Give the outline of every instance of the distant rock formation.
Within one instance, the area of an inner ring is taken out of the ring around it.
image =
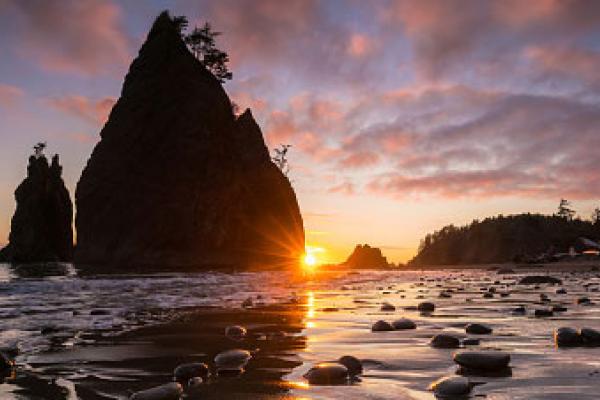
[[[378,248],[372,247],[367,244],[362,245],[358,244],[355,248],[353,252],[343,264],[345,267],[352,268],[357,268],[370,269],[388,267],[389,265],[387,259],[382,254],[381,250]]]
[[[27,176],[15,191],[16,210],[11,222],[11,231],[9,237],[9,243],[0,253],[0,260],[18,263],[60,261],[71,261],[73,254],[73,241],[72,222],[73,208],[69,193],[61,177],[62,171],[58,155],[53,156],[50,166],[46,157],[42,154],[30,156],[27,171]]]
[[[449,225],[425,237],[422,241],[417,255],[408,263],[412,266],[435,265],[492,264],[510,262],[546,262],[556,260],[569,253],[571,248],[576,251],[595,250],[595,244],[600,237],[600,223],[578,219],[571,219],[555,215],[527,214],[491,217],[481,221],[477,220],[468,225],[459,227]]]
[[[78,183],[76,193],[78,243],[75,256],[76,262],[84,264],[101,264],[126,267],[151,266],[170,268],[185,268],[223,266],[270,266],[297,263],[304,251],[304,228],[296,197],[289,181],[272,162],[261,131],[249,109],[236,119],[231,102],[218,80],[189,52],[171,18],[166,12],[158,17],[126,77],[120,98],[115,105]]]

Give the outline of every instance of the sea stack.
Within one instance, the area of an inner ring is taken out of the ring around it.
[[[343,265],[349,268],[355,268],[372,269],[388,267],[389,265],[387,259],[383,255],[379,248],[369,246],[368,244],[360,245],[360,244],[355,247],[353,252],[344,263]]]
[[[71,261],[73,254],[73,241],[72,222],[73,208],[69,193],[61,177],[62,171],[58,155],[54,155],[50,164],[42,151],[45,145],[41,144],[40,148],[36,149],[36,154],[30,157],[27,169],[27,176],[15,191],[16,209],[11,221],[11,230],[9,236],[9,244],[0,251],[0,260],[13,263],[52,262],[57,261]]]
[[[115,105],[77,185],[76,196],[78,237],[75,258],[77,263],[126,267],[150,266],[166,268],[259,267],[283,266],[297,263],[304,250],[304,228],[296,197],[288,179],[271,160],[260,129],[249,110],[237,117],[233,114],[231,102],[219,81],[190,53],[171,17],[166,11],[157,18],[126,77],[120,98]]]

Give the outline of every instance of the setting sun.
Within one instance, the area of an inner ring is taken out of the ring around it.
[[[305,255],[304,260],[304,264],[309,267],[313,267],[315,266],[317,261],[315,255],[310,253],[309,253]]]

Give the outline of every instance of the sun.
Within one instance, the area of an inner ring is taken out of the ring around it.
[[[317,262],[315,255],[311,253],[307,253],[304,257],[304,263],[306,266],[311,268],[315,266]]]

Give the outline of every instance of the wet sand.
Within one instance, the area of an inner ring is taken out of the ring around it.
[[[493,271],[464,270],[394,273],[377,271],[341,272],[326,274],[301,282],[290,282],[288,296],[268,298],[269,288],[263,288],[266,305],[245,309],[239,307],[200,307],[185,309],[171,322],[137,329],[113,336],[91,335],[88,343],[64,348],[57,333],[57,345],[49,351],[18,356],[17,377],[0,386],[1,398],[96,399],[128,398],[129,393],[171,381],[173,369],[181,363],[201,361],[214,368],[214,356],[223,350],[238,348],[254,351],[253,356],[240,377],[212,377],[188,395],[189,399],[434,399],[427,389],[430,383],[443,376],[454,376],[459,370],[451,358],[456,349],[433,349],[429,343],[432,336],[443,332],[482,340],[478,346],[466,346],[471,350],[498,350],[511,354],[511,373],[504,376],[468,376],[475,385],[470,398],[504,399],[597,399],[600,374],[600,347],[556,348],[552,336],[553,330],[562,326],[600,328],[600,274],[583,265],[577,272],[553,270],[550,274],[563,280],[563,285],[517,285],[517,281],[526,274],[544,274],[537,268],[518,270],[516,274],[498,274]],[[308,385],[303,376],[316,363],[335,360],[344,355],[353,355],[362,360],[365,369],[360,381],[345,385],[327,386]],[[379,319],[392,321],[401,317],[411,318],[417,325],[417,330],[372,332],[371,325]],[[240,342],[224,336],[226,326],[235,324],[248,327],[248,338]],[[481,322],[493,328],[492,335],[465,334],[465,324]],[[532,312],[552,305],[564,305],[568,310],[545,318],[535,317]],[[422,314],[413,308],[423,300],[437,304],[434,313]],[[510,310],[519,305],[526,306],[527,315],[514,315]],[[394,304],[396,311],[381,311],[382,302]],[[590,298],[591,304],[576,304],[576,299],[583,296]],[[495,291],[490,299],[482,297],[491,287]],[[541,301],[540,294],[546,294],[551,301]],[[556,294],[557,288],[564,288],[567,294]],[[439,297],[441,292],[449,293],[450,297]],[[292,286],[298,297],[291,295]]]

